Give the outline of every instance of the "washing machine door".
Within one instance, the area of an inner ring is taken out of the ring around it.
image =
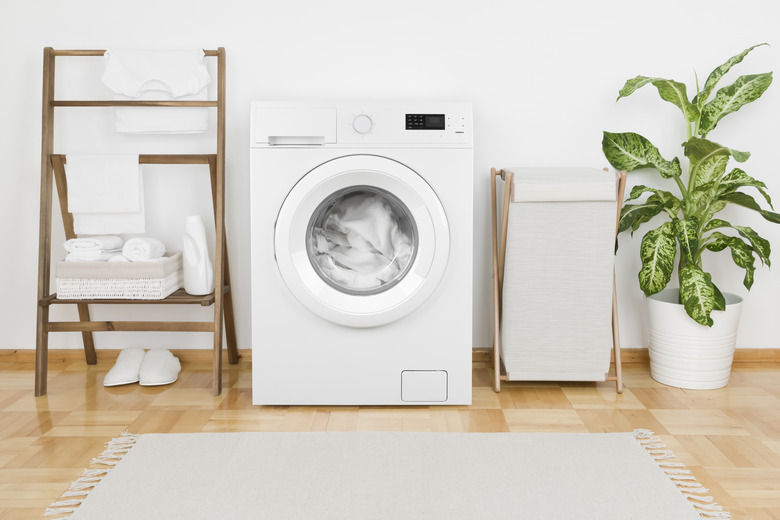
[[[430,185],[412,169],[392,159],[373,155],[350,155],[331,160],[311,170],[291,190],[280,209],[275,228],[275,254],[280,273],[289,290],[298,301],[316,315],[339,324],[354,327],[372,327],[392,322],[410,313],[432,294],[444,274],[449,254],[449,228],[443,206]]]

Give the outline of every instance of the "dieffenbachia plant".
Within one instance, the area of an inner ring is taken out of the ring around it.
[[[649,84],[655,86],[661,98],[679,107],[685,119],[687,139],[682,145],[688,163],[686,180],[679,157],[668,162],[648,139],[636,133],[616,133],[604,132],[602,146],[605,156],[616,169],[630,171],[642,168],[654,168],[665,178],[674,180],[680,195],[643,185],[634,186],[622,210],[618,232],[630,229],[632,234],[642,224],[663,213],[670,219],[644,235],[640,251],[642,266],[638,276],[640,287],[647,296],[657,293],[667,286],[672,276],[679,243],[678,273],[680,288],[680,300],[689,316],[702,325],[712,326],[711,311],[725,309],[725,298],[702,266],[702,254],[706,251],[721,251],[729,247],[734,263],[745,270],[743,284],[749,290],[753,284],[756,257],[763,263],[770,265],[770,243],[751,228],[732,224],[715,216],[730,203],[756,211],[770,222],[780,223],[780,214],[763,209],[752,196],[739,190],[743,188],[755,188],[772,210],[772,203],[765,184],[736,167],[727,172],[727,165],[732,158],[739,163],[745,162],[751,154],[728,148],[707,138],[723,117],[758,99],[772,82],[772,72],[741,76],[732,84],[713,93],[721,78],[735,65],[760,44],[749,48],[728,60],[712,72],[700,90],[697,79],[697,94],[689,101],[686,84],[662,78],[638,76],[627,81],[619,93],[618,100]],[[628,203],[646,195],[644,202]]]

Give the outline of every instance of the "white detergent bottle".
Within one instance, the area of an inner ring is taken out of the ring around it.
[[[214,289],[214,273],[208,250],[204,223],[199,215],[186,216],[184,228],[182,262],[183,260],[183,285],[186,292],[192,295],[205,295],[211,293]]]

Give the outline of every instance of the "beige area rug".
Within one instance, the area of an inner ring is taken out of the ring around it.
[[[52,519],[70,515],[73,520],[271,519],[452,520],[534,519],[597,520],[730,518],[650,431],[611,434],[461,433],[221,433],[126,435],[111,442],[93,464],[107,464],[109,469],[89,469],[47,512]]]

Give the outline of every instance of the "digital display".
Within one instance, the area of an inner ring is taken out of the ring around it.
[[[446,122],[444,114],[406,114],[406,130],[444,130]]]

